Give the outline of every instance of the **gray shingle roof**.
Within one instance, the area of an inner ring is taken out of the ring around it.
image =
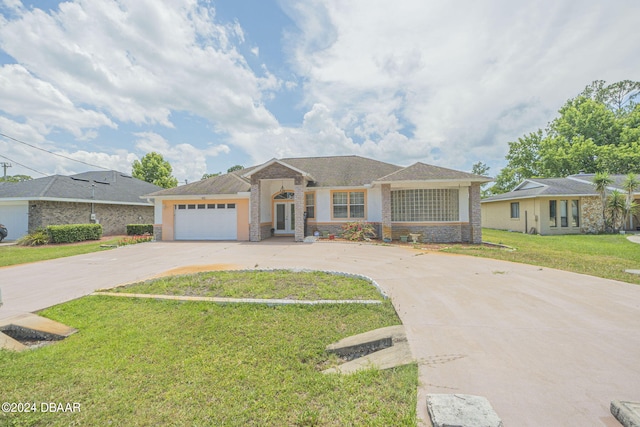
[[[14,183],[6,183],[0,187],[0,198],[43,199],[69,199],[102,202],[133,203],[138,204],[147,202],[139,197],[161,189],[159,187],[116,171],[91,171],[69,176],[57,175]]]
[[[388,163],[355,155],[343,156],[288,158],[279,159],[280,162],[307,173],[316,181],[309,183],[309,187],[358,187],[378,181],[413,181],[436,180],[461,180],[487,182],[490,178],[421,163],[417,163],[406,168]],[[240,192],[250,191],[250,184],[248,179],[241,177],[263,165],[258,165],[241,170],[170,189],[159,191],[148,196],[188,196],[218,194],[233,194]]]
[[[581,182],[567,178],[537,178],[525,180],[531,183],[536,183],[541,184],[539,187],[518,189],[513,191],[485,198],[481,202],[486,202],[521,198],[538,197],[560,195],[596,195],[595,188],[592,184]]]
[[[398,170],[380,178],[375,181],[384,182],[415,181],[453,180],[464,180],[478,182],[489,182],[492,178],[469,173],[417,162],[410,166]]]
[[[247,169],[237,171],[209,178],[199,181],[173,188],[162,190],[151,194],[148,196],[166,196],[179,195],[186,196],[193,195],[216,194],[235,194],[239,192],[246,192],[250,190],[250,183],[246,180],[240,177],[241,173],[246,173]]]
[[[401,169],[401,167],[391,164],[363,157],[353,155],[351,156],[311,157],[305,158],[289,158],[281,159],[281,161],[302,170],[307,172],[317,180],[312,186],[316,187],[351,186],[360,186],[371,183],[375,180],[380,177]]]
[[[524,181],[513,191],[485,198],[481,202],[487,202],[520,198],[536,197],[562,195],[597,195],[594,184],[591,184],[595,174],[578,174],[563,178],[531,178]],[[608,188],[623,191],[622,184],[627,175],[621,175],[617,174],[610,176],[614,182]],[[541,184],[541,187],[517,189],[526,182]],[[640,175],[636,176],[640,181]]]

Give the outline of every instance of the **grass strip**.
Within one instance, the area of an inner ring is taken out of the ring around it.
[[[234,304],[221,306],[208,303],[165,301],[90,296],[44,310],[43,315],[79,329],[78,333],[59,343],[36,350],[19,353],[0,351],[0,382],[4,401],[27,402],[80,402],[81,412],[63,413],[0,414],[0,425],[17,426],[117,425],[148,426],[154,425],[287,426],[416,426],[417,365],[413,364],[385,371],[369,370],[347,376],[322,374],[320,370],[338,362],[323,351],[326,345],[346,336],[399,323],[389,300],[379,305],[265,306]]]
[[[483,241],[507,245],[516,249],[511,251],[493,247],[481,246],[451,246],[441,251],[523,263],[580,273],[637,284],[640,284],[640,276],[626,273],[625,269],[640,269],[640,245],[631,242],[623,235],[570,235],[542,236],[488,229],[483,229]]]
[[[0,267],[22,264],[77,255],[111,249],[102,247],[102,245],[117,245],[118,238],[100,241],[93,241],[88,243],[72,244],[52,244],[34,247],[10,245],[0,247]]]
[[[286,270],[277,270],[273,271],[223,271],[207,272],[188,275],[170,276],[111,289],[108,291],[125,293],[235,298],[285,299],[308,300],[373,300],[380,300],[384,299],[375,286],[365,279],[354,278],[323,272],[297,272]]]

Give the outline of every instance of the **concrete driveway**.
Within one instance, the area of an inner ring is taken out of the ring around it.
[[[188,266],[208,266],[202,268],[308,268],[360,273],[374,278],[391,298],[406,328],[412,352],[419,363],[420,384],[418,409],[420,418],[426,420],[425,393],[462,393],[486,396],[506,426],[619,426],[609,411],[610,400],[640,400],[640,286],[537,267],[463,256],[431,253],[423,254],[407,248],[335,242],[299,243],[271,239],[260,243],[214,242],[165,242],[142,244],[86,255],[0,269],[4,305],[0,310],[0,319],[16,313],[34,311],[88,294],[93,290],[144,279],[172,269]]]

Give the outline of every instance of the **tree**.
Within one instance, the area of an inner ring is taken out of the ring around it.
[[[229,168],[228,167],[227,173],[229,173],[240,170],[244,169],[244,166],[240,165],[235,165]]]
[[[482,176],[487,176],[490,169],[490,167],[484,163],[479,161],[472,165],[471,173]],[[489,194],[489,190],[484,188],[489,183],[481,184],[481,196],[486,198]]]
[[[210,178],[215,177],[220,175],[219,171],[218,173],[206,173],[202,176],[201,180],[204,180]]]
[[[600,194],[602,206],[603,227],[602,232],[606,231],[607,225],[606,210],[607,212],[607,198],[606,193],[607,187],[613,183],[613,179],[609,175],[607,172],[600,172],[595,174],[593,181],[597,192]]]
[[[532,132],[524,136],[513,142],[509,142],[509,151],[506,157],[508,161],[507,167],[503,168],[496,178],[495,183],[490,190],[492,194],[498,194],[510,191],[519,183],[525,179],[535,177],[540,175],[540,150],[543,139],[543,131],[539,128],[536,132]]]
[[[524,179],[534,177],[544,178],[565,176],[581,172],[594,173],[606,171],[613,174],[640,173],[640,105],[635,100],[640,94],[640,82],[625,80],[607,85],[605,81],[599,80],[587,86],[581,94],[567,101],[560,109],[556,118],[550,122],[544,131],[540,129],[509,143],[509,150],[506,158],[508,163],[496,176],[495,184],[490,190],[494,195],[508,191]]]
[[[135,160],[133,164],[132,176],[134,177],[164,188],[172,188],[178,185],[177,179],[171,175],[172,171],[172,168],[169,162],[165,160],[161,154],[154,152],[150,152],[143,157],[141,161]]]
[[[26,175],[14,175],[12,176],[7,176],[6,178],[2,177],[0,177],[0,182],[19,182],[31,180],[34,179],[30,176]]]
[[[622,184],[622,188],[626,191],[625,210],[624,220],[623,222],[625,225],[630,218],[634,210],[637,210],[637,205],[634,200],[634,193],[639,186],[640,188],[640,181],[634,173],[629,173],[625,178]],[[629,227],[631,227],[631,224],[629,220]]]

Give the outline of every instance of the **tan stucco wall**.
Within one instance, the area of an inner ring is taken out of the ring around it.
[[[505,230],[525,232],[525,217],[529,232],[535,226],[536,233],[545,235],[575,234],[596,232],[597,228],[601,222],[601,207],[600,200],[596,197],[566,196],[568,197],[556,197],[521,199],[493,202],[486,202],[482,204],[482,227]],[[579,226],[575,227],[571,225],[571,200],[579,200]],[[562,227],[560,217],[560,200],[568,200],[568,227]],[[557,226],[552,228],[549,216],[549,200],[557,200]],[[520,218],[516,219],[510,218],[510,206],[511,202],[520,202]]]
[[[488,228],[521,232],[528,232],[531,228],[535,228],[538,233],[540,229],[540,207],[538,202],[534,199],[521,199],[516,200],[482,203],[481,210],[482,226]],[[511,218],[511,202],[518,202],[520,205],[520,218]]]
[[[237,241],[249,241],[249,198],[246,199],[198,199],[196,203],[235,203],[237,215]],[[162,241],[171,241],[175,239],[174,234],[174,216],[175,210],[174,206],[177,204],[185,204],[194,203],[194,199],[187,199],[183,200],[166,200],[162,202]]]

